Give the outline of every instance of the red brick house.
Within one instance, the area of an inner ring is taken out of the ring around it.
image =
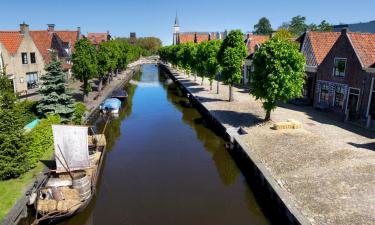
[[[300,44],[300,50],[304,55],[306,59],[306,63],[305,67],[306,77],[305,84],[303,90],[303,100],[308,104],[312,104],[314,101],[314,93],[316,82],[317,72],[319,67],[341,34],[338,32],[306,32],[299,38],[297,40]]]
[[[97,47],[100,43],[105,42],[109,40],[110,40],[111,36],[110,36],[109,32],[101,33],[98,32],[94,33],[88,33],[87,35],[87,39],[90,40],[90,41],[93,45]]]
[[[317,68],[316,79],[316,84],[314,102],[314,106],[318,108],[326,108],[340,115],[348,115],[349,118],[356,119],[360,118],[364,119],[371,118],[375,118],[375,87],[374,83],[375,75],[375,34],[363,33],[357,33],[349,32],[344,29],[330,50]]]

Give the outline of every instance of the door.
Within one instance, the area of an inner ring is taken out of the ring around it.
[[[349,88],[349,93],[347,107],[348,110],[350,115],[354,115],[358,113],[358,106],[360,93],[360,89],[353,88]]]

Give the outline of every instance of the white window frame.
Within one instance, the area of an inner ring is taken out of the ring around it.
[[[335,105],[336,89],[338,87],[346,89],[342,86],[344,85],[334,85],[333,98],[333,107],[337,109],[340,109],[340,107],[336,107]],[[347,97],[345,92],[345,90],[343,94],[344,94],[343,104],[341,108],[342,109],[344,109],[346,101],[345,97],[346,98]]]
[[[359,102],[360,102],[361,90],[358,88],[350,87],[349,86],[348,91],[346,102],[346,111],[348,108],[348,103],[350,96],[350,91],[351,89],[356,90],[358,90],[358,94],[352,94],[354,95],[358,95],[358,99],[356,107],[356,112],[358,112]]]
[[[334,77],[343,78],[346,76],[347,64],[347,58],[343,58],[335,57],[334,59],[333,74]],[[339,76],[335,74],[336,70],[336,60],[345,60],[345,67],[344,74],[343,76]]]
[[[328,87],[328,101],[326,103],[330,104],[329,103],[329,83],[324,83],[326,82],[322,83],[324,82],[320,83],[319,94],[319,101],[317,102],[321,103],[322,102],[321,99],[322,87],[323,85],[327,85]]]

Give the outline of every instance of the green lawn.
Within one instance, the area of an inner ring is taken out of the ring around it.
[[[24,193],[27,189],[28,186],[32,184],[37,175],[41,173],[45,167],[43,163],[39,162],[36,168],[29,171],[18,178],[4,181],[0,181],[0,223],[4,219],[6,215],[13,206],[17,201]],[[41,160],[47,160],[51,159],[53,153],[52,149],[45,153]]]

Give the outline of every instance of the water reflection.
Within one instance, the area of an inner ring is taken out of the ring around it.
[[[153,65],[144,66],[139,76],[133,78],[133,82],[125,87],[129,95],[128,99],[120,113],[119,117],[111,119],[106,132],[108,150],[101,178],[99,182],[98,194],[87,210],[71,219],[66,224],[76,225],[81,224],[172,224],[186,225],[197,224],[233,225],[248,224],[265,224],[269,223],[263,214],[239,170],[229,154],[226,150],[224,141],[206,127],[203,119],[195,109],[187,107],[179,102],[187,102],[181,92]],[[92,124],[96,125],[99,131],[103,128],[106,118],[99,116]]]

